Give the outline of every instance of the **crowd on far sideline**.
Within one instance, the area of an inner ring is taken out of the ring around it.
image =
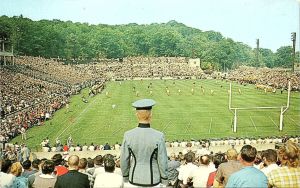
[[[263,68],[258,68],[243,66],[242,66],[237,69],[233,70],[229,73],[227,79],[232,80],[238,81],[242,83],[259,84],[264,84],[262,85],[270,86],[277,89],[288,89],[288,83],[290,80],[291,84],[291,90],[298,91],[300,91],[300,73],[298,72],[293,73],[285,69],[281,69],[275,68],[277,69]]]

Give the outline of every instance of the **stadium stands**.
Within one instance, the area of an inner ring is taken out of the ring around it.
[[[105,59],[90,64],[66,65],[60,59],[46,59],[39,57],[24,57],[16,58],[15,65],[11,65],[0,67],[1,86],[0,105],[1,122],[0,127],[0,142],[6,143],[19,134],[24,134],[24,129],[28,129],[34,126],[38,126],[51,117],[53,113],[68,104],[70,96],[77,93],[84,88],[89,87],[91,96],[101,92],[105,86],[106,81],[112,79],[116,80],[120,79],[173,78],[179,79],[202,78],[210,77],[201,70],[190,67],[185,58],[165,57],[148,58],[142,57],[136,57],[126,58],[122,61]],[[264,169],[263,154],[266,149],[279,149],[279,154],[284,155],[284,152],[294,152],[291,161],[295,161],[291,164],[282,163],[279,168],[284,169],[286,165],[295,168],[293,176],[299,177],[299,148],[300,136],[296,136],[253,138],[221,138],[205,140],[175,141],[166,141],[168,154],[173,156],[184,166],[186,162],[184,156],[192,152],[195,157],[192,162],[198,171],[203,164],[210,168],[209,172],[218,172],[213,163],[216,156],[221,153],[226,155],[226,150],[233,148],[238,150],[245,145],[253,145],[262,153],[262,157],[257,159],[254,166],[259,169]],[[88,174],[91,188],[94,181],[94,172],[93,158],[97,155],[114,154],[116,166],[115,173],[120,173],[119,164],[120,144],[108,146],[93,144],[88,145],[82,143],[77,145],[63,146],[59,142],[51,144],[46,137],[42,143],[43,153],[36,152],[31,154],[31,159],[38,158],[45,162],[44,158],[51,159],[54,154],[58,152],[62,154],[61,166],[68,166],[66,162],[70,154],[75,154],[87,159],[86,169],[81,171]],[[279,69],[241,67],[229,73],[226,79],[238,81],[242,84],[259,84],[272,87],[276,89],[287,89],[288,80],[290,80],[293,90],[300,91],[300,73],[291,73],[285,70]],[[23,182],[22,175],[18,173],[14,174],[8,167],[13,163],[13,166],[18,166],[15,162],[23,160],[24,156],[28,154],[27,146],[16,144],[7,144],[4,148],[0,147],[1,171],[0,177],[12,177],[6,182],[0,182],[0,187],[13,184],[17,179]],[[182,182],[172,182],[172,186],[193,183],[187,179]],[[276,175],[269,177],[269,184],[275,186]],[[287,185],[300,187],[300,182],[297,180]],[[28,177],[30,188],[34,181],[34,177]],[[284,157],[277,160],[278,165],[284,161]],[[203,156],[208,156],[205,163],[201,160]],[[29,172],[32,168],[25,167]],[[288,146],[288,150],[281,149]],[[111,150],[104,150],[104,148],[111,148]],[[179,167],[179,177],[181,171]]]

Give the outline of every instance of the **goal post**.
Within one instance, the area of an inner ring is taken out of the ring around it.
[[[230,81],[230,85],[228,93],[229,93],[228,106],[229,110],[233,113],[234,117],[233,126],[233,132],[236,133],[237,131],[237,125],[238,119],[237,114],[238,110],[243,110],[260,109],[280,109],[280,118],[279,127],[279,131],[282,131],[283,129],[283,124],[284,114],[289,108],[290,101],[290,97],[291,85],[289,80],[288,85],[288,89],[287,102],[286,106],[266,106],[248,107],[232,107],[232,84]]]

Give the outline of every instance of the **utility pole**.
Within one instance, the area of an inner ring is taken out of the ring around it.
[[[296,38],[296,32],[292,32],[291,35],[291,39],[293,43],[293,50],[292,54],[293,52],[292,63],[292,72],[294,72],[294,68],[295,58],[295,52]]]
[[[259,66],[259,39],[256,39],[256,46],[257,44],[256,51],[256,56],[257,66]]]

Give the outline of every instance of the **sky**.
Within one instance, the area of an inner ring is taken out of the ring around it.
[[[22,15],[33,20],[49,19],[47,20],[58,19],[64,21],[83,22],[91,24],[111,24],[109,25],[135,23],[140,24],[165,23],[171,20],[175,20],[188,26],[196,28],[204,31],[213,30],[219,32],[225,37],[231,38],[236,41],[242,42],[253,48],[256,48],[256,39],[260,39],[260,48],[268,48],[275,52],[279,47],[283,46],[292,45],[291,38],[291,32],[297,32],[297,42],[296,50],[298,50],[300,44],[299,40],[300,34],[299,22],[300,16],[300,0],[0,0],[0,15],[13,16],[17,16]]]

